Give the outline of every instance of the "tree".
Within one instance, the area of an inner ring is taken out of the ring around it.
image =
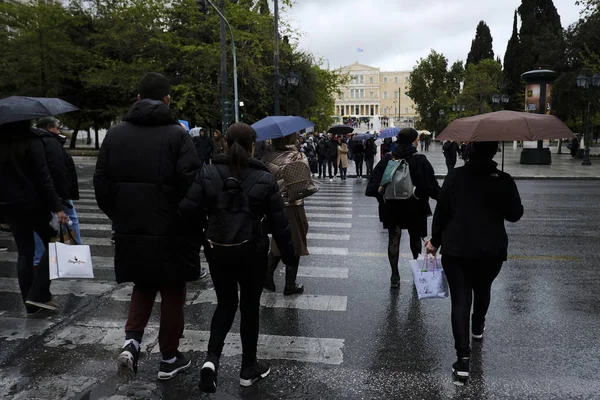
[[[486,59],[477,64],[468,64],[465,74],[465,78],[464,89],[460,96],[460,101],[467,107],[467,114],[475,115],[493,111],[491,97],[495,94],[501,93],[503,82],[502,68],[498,62],[492,59]]]
[[[484,21],[480,21],[476,29],[476,35],[472,42],[470,51],[467,58],[467,64],[478,64],[481,60],[488,59],[494,59],[493,44],[493,39],[488,25]]]
[[[507,108],[513,110],[523,110],[523,93],[521,81],[520,59],[521,45],[518,32],[518,17],[517,12],[515,9],[513,24],[513,31],[508,43],[504,58],[504,67],[503,71],[505,91],[510,98],[510,100]]]

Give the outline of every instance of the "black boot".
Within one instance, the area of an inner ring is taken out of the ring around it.
[[[275,257],[270,251],[268,257],[267,271],[265,277],[263,286],[266,290],[274,292],[276,291],[276,286],[274,282],[274,272],[276,269],[278,264],[282,257]]]
[[[298,271],[299,257],[297,257],[295,264],[290,266],[286,265],[286,274],[285,278],[286,284],[284,290],[284,295],[300,294],[304,292],[304,286],[296,283],[296,279]]]

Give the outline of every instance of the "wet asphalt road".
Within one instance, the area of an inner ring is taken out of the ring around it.
[[[493,288],[492,305],[488,315],[484,343],[473,346],[472,379],[465,387],[453,384],[450,368],[455,356],[451,331],[449,299],[418,301],[408,266],[408,244],[403,236],[401,247],[401,289],[390,291],[386,233],[378,222],[376,200],[364,197],[365,180],[349,179],[346,183],[325,181],[321,192],[306,202],[310,226],[309,249],[314,253],[302,259],[300,282],[306,285],[306,296],[286,302],[282,295],[263,295],[259,355],[270,359],[272,374],[251,388],[242,390],[238,383],[240,359],[239,341],[234,336],[221,361],[218,392],[214,395],[201,394],[196,387],[213,310],[210,279],[189,285],[186,312],[186,333],[181,346],[192,354],[192,369],[169,382],[157,382],[156,375],[160,358],[156,344],[157,306],[147,331],[138,376],[134,382],[120,382],[115,375],[115,359],[122,341],[129,288],[114,285],[110,261],[113,250],[108,241],[107,220],[91,201],[75,203],[84,227],[82,236],[93,239],[92,252],[97,270],[94,282],[54,284],[53,289],[64,310],[59,314],[26,319],[15,288],[14,245],[7,236],[0,236],[0,244],[9,246],[9,253],[0,254],[0,398],[13,399],[184,399],[193,398],[222,399],[600,399],[600,348],[597,337],[600,326],[599,300],[600,184],[596,181],[517,181],[526,211],[522,222],[507,225],[510,243],[509,258]],[[91,190],[91,165],[79,169],[83,190]],[[276,283],[282,291],[283,271],[279,268]],[[231,330],[239,333],[239,317]],[[83,197],[93,199],[90,191]]]

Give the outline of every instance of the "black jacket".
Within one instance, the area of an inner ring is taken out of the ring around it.
[[[497,164],[490,160],[486,161],[472,160],[463,167],[457,168],[450,172],[444,182],[433,219],[431,243],[436,247],[441,246],[441,254],[465,258],[493,258],[506,260],[507,256],[508,238],[505,230],[504,221],[516,222],[523,216],[523,208],[517,187],[511,176],[497,169]]]
[[[200,261],[199,257],[202,226],[190,226],[177,215],[178,205],[185,195],[201,165],[191,138],[174,117],[166,104],[161,102],[144,99],[134,104],[122,123],[110,129],[101,147],[94,177],[94,186],[98,205],[114,223],[116,232],[115,269],[117,282],[130,282],[155,285],[161,283],[189,281],[198,279],[200,271]]]
[[[208,163],[212,156],[213,147],[213,143],[211,138],[205,133],[204,137],[200,136],[194,137],[193,140],[196,150],[201,161]]]
[[[338,152],[338,143],[336,140],[328,139],[325,143],[325,156],[327,160],[333,160],[333,161],[337,160]]]
[[[433,168],[425,155],[416,153],[416,149],[411,145],[398,145],[391,154],[386,154],[375,167],[367,185],[366,196],[376,197],[379,203],[379,212],[380,220],[386,229],[398,226],[404,229],[419,229],[422,238],[427,236],[427,218],[431,213],[429,198],[438,199],[440,188],[435,176]],[[415,187],[415,198],[404,200],[384,201],[383,196],[377,191],[388,163],[392,158],[401,159],[406,159],[409,167],[412,182]]]
[[[354,156],[357,157],[364,157],[365,151],[365,147],[362,142],[363,141],[357,141],[359,142],[354,142],[353,150],[354,152]]]
[[[447,142],[442,146],[442,150],[444,155],[446,159],[452,160],[456,160],[459,152],[461,151],[457,143],[455,142]]]
[[[26,214],[46,215],[52,212],[62,211],[62,202],[55,190],[47,163],[42,142],[31,130],[25,132],[18,132],[14,134],[24,135],[16,140],[22,140],[20,150],[13,152],[9,155],[0,157],[0,209],[0,214],[7,215],[13,214],[22,216]],[[8,143],[1,142],[1,146],[8,146]],[[0,134],[10,134],[1,131]]]
[[[368,139],[365,144],[365,150],[364,155],[365,153],[365,159],[373,160],[377,152],[377,147],[373,139]]]
[[[263,217],[265,217],[268,225],[265,229],[257,229],[258,241],[257,252],[267,253],[269,249],[269,243],[267,232],[271,232],[283,256],[283,260],[286,265],[293,265],[295,252],[292,240],[290,227],[282,198],[280,194],[277,182],[266,166],[255,158],[251,158],[245,174],[240,180],[244,189],[250,198],[250,207],[253,220],[256,224],[256,228]],[[186,197],[179,206],[179,213],[185,220],[202,220],[205,214],[209,214],[216,203],[217,196],[222,189],[222,182],[232,176],[229,167],[229,158],[225,154],[214,159],[212,165],[207,165],[199,172]],[[249,187],[245,186],[244,181],[255,182]]]
[[[76,168],[72,158],[63,147],[65,142],[64,137],[42,129],[35,129],[35,132],[42,141],[44,148],[48,165],[55,189],[59,196],[64,200],[79,200],[79,189]]]

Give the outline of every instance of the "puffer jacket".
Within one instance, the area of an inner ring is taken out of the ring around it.
[[[41,129],[34,129],[34,131],[42,141],[44,148],[48,165],[56,191],[61,198],[65,200],[79,200],[79,190],[76,167],[72,158],[64,149],[64,145],[66,141],[66,137]]]
[[[280,191],[286,207],[293,206],[304,206],[304,200],[302,199],[290,202],[287,197],[287,191],[285,187],[285,182],[283,178],[283,168],[288,164],[299,161],[308,164],[307,158],[297,150],[296,146],[292,145],[276,148],[264,155],[262,160],[268,169],[273,175],[279,186]],[[311,179],[310,172],[306,179]]]
[[[202,226],[193,226],[178,216],[177,210],[201,166],[199,158],[191,138],[172,114],[167,105],[159,101],[144,99],[134,104],[122,123],[110,129],[101,147],[94,177],[95,192],[98,205],[115,224],[116,237],[115,250],[115,273],[117,282],[131,282],[151,285],[198,280],[200,272],[200,248],[202,241]]]
[[[269,252],[269,240],[266,232],[271,232],[283,257],[283,262],[290,266],[294,261],[295,252],[287,216],[277,183],[265,165],[255,158],[251,158],[247,169],[240,179],[241,184],[250,199],[250,208],[253,221],[257,227],[265,216],[269,229],[264,230],[260,229],[256,230],[258,245],[257,252]],[[197,175],[186,196],[179,205],[178,213],[184,219],[190,221],[202,221],[207,214],[216,206],[217,196],[221,192],[224,180],[232,176],[229,165],[229,156],[224,154],[213,160],[213,164],[205,166]]]

